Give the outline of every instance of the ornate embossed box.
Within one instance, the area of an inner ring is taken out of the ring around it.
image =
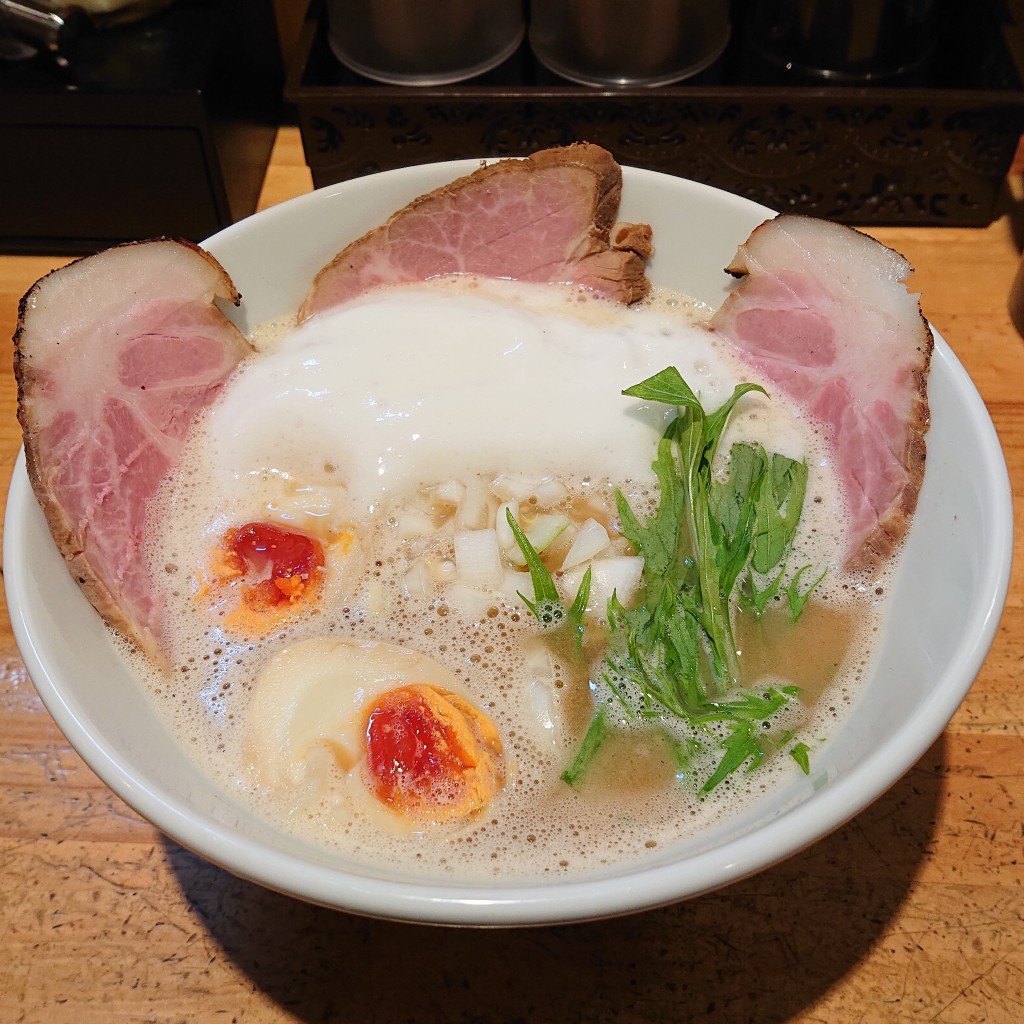
[[[331,54],[317,4],[313,3],[286,88],[286,97],[296,105],[306,156],[316,186],[398,166],[459,157],[524,155],[546,146],[586,140],[606,146],[620,162],[681,175],[743,195],[776,209],[810,214],[854,224],[984,225],[994,219],[1003,182],[1024,128],[1024,98],[1020,74],[999,23],[959,4],[932,63],[916,80],[869,87],[794,85],[758,63],[737,26],[730,47],[713,68],[684,84],[656,89],[597,90],[565,82],[541,68],[526,47],[490,75],[459,85],[424,90],[379,86],[345,70]]]

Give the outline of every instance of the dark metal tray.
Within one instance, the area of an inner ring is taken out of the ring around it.
[[[933,60],[913,78],[881,85],[849,86],[794,83],[758,61],[746,43],[740,22],[723,57],[701,75],[675,86],[652,89],[601,90],[574,85],[549,73],[534,60],[526,44],[505,64],[487,75],[458,85],[424,89],[377,85],[346,70],[330,52],[320,3],[312,3],[286,85],[286,99],[296,107],[306,156],[316,187],[398,166],[462,157],[521,156],[547,146],[585,140],[607,147],[621,163],[658,170],[705,182],[781,210],[815,215],[854,224],[985,225],[997,215],[999,194],[1024,128],[1024,93],[1013,42],[1016,27],[1012,11],[1003,3],[980,1],[970,5],[951,3]]]

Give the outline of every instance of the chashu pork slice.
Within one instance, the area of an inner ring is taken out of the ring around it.
[[[155,594],[142,544],[147,504],[175,460],[197,414],[210,403],[251,346],[214,303],[217,298],[237,303],[240,298],[227,274],[213,257],[189,242],[160,239],[119,246],[77,261],[40,279],[21,300],[15,343],[15,367],[28,475],[57,544],[84,593],[109,624],[159,659],[163,610]]]
[[[797,215],[782,215],[759,226],[739,249],[728,271],[742,279],[711,320],[713,329],[728,339],[746,361],[771,383],[800,402],[822,425],[831,444],[839,479],[847,500],[851,528],[845,561],[850,568],[872,570],[893,552],[906,533],[917,502],[925,465],[925,436],[929,423],[927,380],[934,340],[917,298],[903,285],[912,269],[904,257],[853,228]]]
[[[615,224],[623,185],[621,169],[608,151],[589,143],[543,150],[523,160],[509,159],[488,165],[415,200],[340,252],[316,277],[299,313],[299,322],[334,307],[374,287],[420,281],[443,275],[468,274],[525,281],[577,284],[613,300],[629,303],[642,299],[650,290],[644,266],[652,251],[649,225]]]

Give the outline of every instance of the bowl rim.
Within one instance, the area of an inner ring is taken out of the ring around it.
[[[25,611],[32,573],[27,546],[22,543],[31,516],[42,517],[26,473],[24,450],[19,453],[11,479],[4,529],[4,582],[13,631],[28,672],[48,712],[80,756],[116,795],[171,839],[230,872],[266,887],[313,903],[369,916],[432,924],[494,926],[555,924],[605,918],[670,904],[728,885],[786,859],[843,825],[898,781],[942,733],[980,670],[997,629],[1008,590],[1013,548],[1013,518],[1010,480],[999,440],[980,394],[949,345],[934,328],[933,375],[938,364],[948,373],[984,439],[976,460],[995,493],[986,526],[991,554],[978,585],[984,600],[975,608],[965,633],[973,642],[960,646],[935,679],[934,696],[908,726],[902,723],[887,743],[829,784],[829,801],[804,800],[755,830],[685,858],[685,869],[677,862],[631,867],[540,884],[497,884],[485,880],[469,883],[380,879],[307,861],[266,847],[198,813],[92,732],[88,716],[52,673]],[[272,207],[217,233],[201,245],[214,251],[256,219],[286,216],[300,204],[320,202],[345,190],[351,183],[342,182]],[[416,180],[425,168],[458,176],[481,162],[462,159],[381,172],[391,178]],[[741,204],[752,213],[775,214],[749,201],[696,182],[672,180]],[[673,177],[625,166],[623,176]]]

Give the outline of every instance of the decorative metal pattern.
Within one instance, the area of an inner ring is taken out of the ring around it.
[[[296,104],[308,160],[317,186],[389,168],[450,158],[522,156],[548,146],[586,140],[607,147],[621,163],[663,171],[714,185],[779,210],[804,213],[854,224],[983,225],[995,218],[1002,183],[1024,129],[1024,92],[991,90],[689,86],[612,93],[565,86],[453,86],[438,90],[395,89],[356,82],[330,87],[306,85],[301,72],[289,86],[289,99]]]

